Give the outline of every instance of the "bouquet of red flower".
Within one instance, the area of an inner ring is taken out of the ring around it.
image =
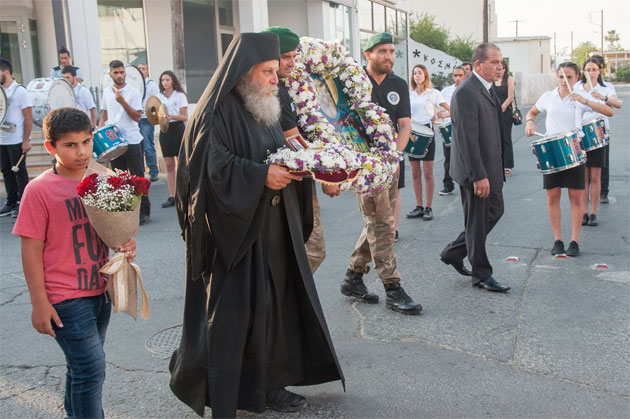
[[[82,200],[91,224],[105,244],[116,252],[109,262],[101,268],[100,272],[110,275],[107,288],[113,300],[114,306],[114,312],[124,312],[130,314],[135,320],[137,311],[137,296],[136,279],[139,283],[142,296],[141,317],[147,319],[149,314],[149,304],[143,285],[140,270],[138,266],[128,261],[125,254],[115,250],[122,244],[138,233],[140,201],[142,195],[147,195],[150,183],[145,177],[133,176],[128,173],[117,170],[115,173],[106,171],[93,173],[83,179],[77,188],[78,193]]]

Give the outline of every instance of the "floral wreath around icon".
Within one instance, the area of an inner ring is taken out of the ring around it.
[[[336,42],[328,42],[303,36],[297,48],[296,65],[292,74],[284,82],[295,104],[298,117],[297,124],[309,143],[309,148],[296,151],[284,147],[268,157],[267,162],[286,166],[292,171],[305,173],[310,172],[323,183],[341,183],[344,189],[351,188],[361,193],[368,193],[385,189],[391,185],[402,154],[396,150],[397,134],[385,109],[371,102],[371,83],[365,71],[346,52],[344,47]],[[338,78],[349,98],[349,106],[359,117],[371,142],[370,151],[365,153],[355,151],[352,146],[343,144],[340,135],[321,112],[311,74],[327,78]],[[347,176],[339,176],[340,171]],[[324,173],[329,176],[317,176]]]

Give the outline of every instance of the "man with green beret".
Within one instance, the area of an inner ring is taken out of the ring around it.
[[[422,309],[421,305],[413,300],[400,285],[401,275],[397,269],[397,263],[394,253],[394,243],[396,239],[396,218],[395,213],[399,197],[399,180],[402,172],[398,171],[395,176],[395,180],[386,190],[374,192],[370,195],[357,193],[358,202],[365,221],[365,225],[348,263],[349,268],[341,285],[341,293],[367,303],[378,303],[378,296],[368,291],[363,281],[363,275],[369,271],[368,262],[373,261],[375,270],[386,290],[386,304],[388,308],[406,314],[419,314]],[[395,53],[392,34],[386,33],[378,33],[369,38],[364,49],[368,64],[365,69],[373,86],[372,101],[385,109],[398,133],[397,149],[402,152],[406,147],[411,131],[411,116],[409,90],[406,81],[392,73]]]
[[[295,66],[296,49],[299,43],[299,36],[286,27],[274,26],[263,30],[278,35],[281,55],[279,69],[277,73],[279,81],[278,86],[278,95],[280,100],[281,108],[280,124],[284,133],[285,138],[300,134],[296,124],[298,118],[295,105],[283,81],[290,76]],[[313,229],[306,243],[306,248],[309,264],[313,274],[314,274],[323,261],[326,255],[325,242],[321,223],[320,210],[316,192],[316,188],[312,187],[313,203]],[[332,197],[339,195],[339,190],[333,186],[323,184],[322,189],[326,194]]]

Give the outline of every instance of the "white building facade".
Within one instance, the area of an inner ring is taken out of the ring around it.
[[[234,35],[241,32],[257,32],[269,26],[286,26],[301,36],[308,36],[342,42],[356,60],[363,60],[361,47],[371,34],[383,31],[394,33],[397,52],[395,71],[407,79],[407,46],[409,11],[408,0],[338,0],[334,1],[314,0],[12,0],[0,2],[0,54],[13,62],[16,80],[24,84],[37,77],[47,77],[52,67],[58,65],[57,52],[62,45],[71,51],[73,64],[81,68],[85,77],[84,84],[88,86],[98,86],[109,61],[116,59],[132,64],[147,62],[153,79],[157,79],[163,70],[173,70],[185,85],[191,102],[196,102],[206,86]]]

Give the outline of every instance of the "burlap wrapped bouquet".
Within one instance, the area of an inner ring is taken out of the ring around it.
[[[140,202],[142,195],[147,195],[150,183],[147,179],[118,171],[114,173],[99,165],[90,165],[90,173],[78,187],[78,193],[82,200],[91,224],[105,244],[116,252],[109,262],[101,268],[100,272],[109,275],[107,289],[113,301],[114,311],[126,313],[136,319],[138,306],[137,299],[138,283],[142,298],[140,316],[144,319],[149,319],[150,307],[146,293],[144,289],[140,268],[135,264],[129,262],[125,253],[117,251],[120,246],[138,233]]]

